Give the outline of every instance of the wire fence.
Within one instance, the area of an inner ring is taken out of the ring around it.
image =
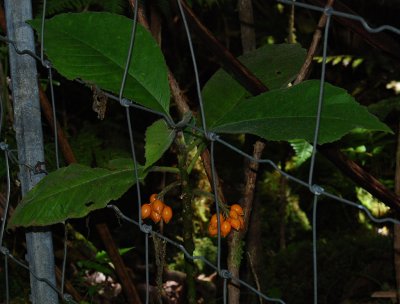
[[[210,144],[213,189],[219,229],[220,225],[220,214],[217,190],[214,152],[216,144],[222,145],[230,149],[232,153],[236,153],[250,161],[269,165],[289,180],[308,189],[313,195],[313,202],[312,223],[314,303],[318,303],[317,225],[317,209],[319,197],[323,196],[358,209],[366,214],[370,220],[376,223],[387,223],[400,224],[398,220],[391,218],[375,218],[365,206],[330,193],[313,181],[316,170],[316,149],[313,148],[307,182],[297,178],[283,170],[270,159],[257,159],[237,148],[225,140],[218,134],[209,132],[206,127],[200,84],[195,53],[191,38],[190,30],[181,3],[177,0],[185,30],[192,60],[202,125],[201,129],[195,126],[185,125],[203,134]],[[283,299],[272,298],[241,279],[233,276],[227,269],[221,268],[221,234],[218,228],[217,264],[215,265],[203,256],[194,256],[181,244],[153,230],[151,225],[144,224],[141,218],[141,187],[139,182],[136,183],[137,197],[138,219],[134,220],[124,214],[114,205],[108,205],[116,214],[121,219],[137,226],[145,236],[146,293],[145,303],[149,303],[149,237],[156,237],[181,250],[187,259],[200,260],[216,271],[224,281],[223,288],[223,302],[227,304],[227,285],[230,281],[245,287],[258,296],[270,302],[285,303]],[[61,286],[56,286],[47,279],[39,277],[32,271],[27,263],[16,258],[3,244],[6,220],[9,207],[11,182],[10,173],[10,162],[28,167],[33,173],[37,169],[27,164],[20,164],[13,151],[3,140],[0,147],[4,152],[6,175],[7,192],[0,233],[0,252],[4,257],[5,293],[6,303],[10,302],[8,264],[12,261],[29,272],[35,278],[46,283],[51,288],[57,292],[61,299],[69,303],[77,303],[70,294],[64,293],[64,280],[67,255],[67,249],[65,245]],[[373,29],[362,17],[338,11],[330,7],[320,7],[294,1],[284,0],[278,0],[280,3],[314,11],[321,12],[327,16],[327,20],[324,32],[321,80],[315,126],[314,138],[312,143],[313,147],[317,146],[324,101],[324,89],[328,42],[332,16],[337,16],[358,21],[369,33],[378,33],[386,30],[400,36],[400,29],[386,24]],[[130,45],[127,51],[127,59],[120,89],[118,96],[104,92],[107,97],[120,103],[126,110],[126,119],[129,132],[129,138],[134,166],[135,179],[139,181],[138,166],[136,158],[135,143],[133,137],[134,127],[131,109],[150,112],[162,117],[171,128],[183,127],[181,123],[176,123],[163,113],[151,110],[123,97],[126,80],[134,45],[139,6],[135,5],[132,27]],[[19,50],[16,41],[12,41],[6,37],[0,36],[0,40],[13,46],[16,52],[21,55],[26,54],[36,59],[42,66],[48,70],[48,74],[54,122],[56,122],[55,101],[51,63],[44,56],[45,37],[44,36],[46,1],[44,1],[42,19],[40,52],[39,56],[28,50]],[[56,153],[56,165],[59,169],[57,129],[58,124],[54,123],[54,129]],[[3,119],[3,111],[2,102],[0,102],[0,119]],[[4,121],[0,121],[0,136],[1,130]]]

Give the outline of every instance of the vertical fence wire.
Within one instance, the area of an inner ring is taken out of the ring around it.
[[[189,47],[190,55],[192,61],[195,81],[196,85],[196,91],[199,103],[199,105],[201,116],[202,125],[204,132],[204,134],[207,134],[206,118],[205,115],[203,105],[199,76],[196,57],[195,54],[192,41],[189,27],[186,18],[186,16],[181,3],[181,0],[177,0],[178,7],[181,15]]]
[[[41,19],[40,48],[40,60],[43,67],[47,68],[48,72],[48,76],[50,91],[51,103],[52,107],[53,127],[54,139],[55,153],[56,165],[56,169],[60,169],[59,155],[57,122],[56,113],[55,100],[53,82],[52,67],[50,62],[44,58],[45,36],[45,21],[47,1],[43,0],[43,6]]]
[[[315,193],[314,196],[313,202],[312,223],[312,243],[313,265],[313,286],[314,300],[314,304],[318,304],[318,274],[317,253],[317,211],[318,197]]]
[[[215,145],[213,140],[212,139],[210,146],[211,169],[212,175],[212,180],[214,195],[217,220],[217,228],[218,232],[217,237],[217,264],[218,274],[221,270],[221,220],[220,216],[221,212],[219,206],[219,195],[217,187],[217,181],[214,156],[214,149]]]
[[[1,147],[4,151],[5,166],[6,176],[6,194],[5,205],[3,211],[1,227],[0,232],[0,247],[4,246],[3,245],[3,239],[5,230],[5,226],[8,213],[10,198],[11,185],[10,174],[9,162],[7,146],[5,143],[0,143]]]
[[[313,180],[315,167],[316,155],[319,134],[323,107],[324,101],[324,90],[325,82],[326,66],[327,52],[328,38],[330,26],[332,7],[327,7],[323,13],[327,15],[327,19],[324,32],[322,62],[319,93],[317,109],[316,120],[314,131],[313,147],[312,152],[310,164],[309,175],[309,179],[308,181],[310,189],[314,194],[313,204],[312,223],[312,240],[313,262],[313,282],[314,304],[318,304],[318,274],[317,251],[317,211],[318,195],[313,186]]]
[[[9,304],[10,299],[9,290],[9,284],[8,267],[8,257],[5,253],[4,258],[4,267],[5,285],[5,290],[6,300],[6,304]]]
[[[9,296],[9,282],[8,263],[8,259],[7,255],[3,253],[6,250],[3,246],[3,240],[5,228],[6,221],[8,213],[10,198],[11,184],[10,173],[8,153],[6,144],[2,142],[0,144],[4,152],[4,156],[6,168],[6,191],[7,191],[6,195],[5,206],[3,210],[3,213],[0,234],[0,252],[4,254],[4,273],[5,287],[5,291],[6,303],[8,304],[10,299]],[[4,115],[1,111],[0,115]]]
[[[123,98],[123,92],[133,50],[137,20],[138,5],[135,5],[130,45],[128,51],[127,60],[118,97],[110,95],[112,99],[119,101],[122,106],[126,107],[126,115],[137,189],[138,197],[138,209],[139,213],[137,222],[127,217],[115,206],[109,205],[120,217],[127,221],[138,225],[140,230],[145,233],[146,286],[146,304],[149,300],[149,250],[148,239],[151,233],[156,235],[165,241],[181,250],[185,256],[193,260],[201,260],[210,267],[216,270],[223,280],[223,302],[227,303],[227,283],[231,280],[244,286],[265,300],[273,302],[286,303],[280,299],[270,298],[247,283],[238,278],[233,278],[228,271],[221,269],[221,248],[219,195],[217,187],[214,149],[216,143],[224,145],[240,155],[256,162],[269,164],[276,170],[280,172],[287,178],[309,189],[314,194],[312,219],[313,233],[313,265],[314,287],[314,303],[317,304],[318,300],[317,242],[317,211],[318,197],[322,195],[347,205],[357,208],[365,213],[375,223],[389,223],[400,224],[398,220],[389,217],[385,218],[375,218],[367,208],[361,205],[325,191],[321,186],[314,184],[314,179],[316,151],[320,126],[321,115],[323,108],[328,36],[331,16],[337,16],[359,21],[368,32],[376,33],[387,30],[400,35],[400,29],[389,25],[385,25],[375,28],[370,27],[362,17],[336,11],[329,7],[323,8],[299,2],[286,0],[276,0],[279,2],[325,13],[328,17],[324,35],[320,90],[318,102],[313,147],[308,182],[302,181],[280,169],[275,163],[268,159],[257,160],[223,140],[216,134],[208,133],[206,126],[206,118],[204,114],[195,54],[188,25],[180,1],[178,0],[178,4],[188,39],[190,54],[193,64],[202,122],[203,127],[200,131],[210,143],[211,155],[212,181],[217,213],[218,236],[217,255],[217,267],[202,256],[194,256],[188,253],[184,246],[152,230],[150,226],[143,224],[140,214],[141,208],[141,200],[138,168],[133,137],[133,127],[129,109],[132,107],[147,111],[154,112],[133,103]],[[26,269],[37,279],[45,282],[55,290],[64,299],[71,303],[76,303],[66,295],[63,294],[64,282],[62,282],[61,290],[57,289],[50,281],[39,277],[24,263],[19,261],[9,253],[8,249],[2,246],[4,232],[9,200],[10,186],[9,159],[12,155],[5,143],[1,142],[1,147],[5,152],[5,156],[7,176],[7,199],[0,232],[0,250],[5,260],[6,286],[6,302],[9,303],[8,261],[9,257],[18,265]],[[44,33],[46,0],[44,0],[40,56],[33,54],[28,50],[19,50],[14,42],[5,37],[0,37],[0,40],[11,43],[18,54],[27,54],[40,61],[49,71],[49,77],[50,91],[53,108],[53,115],[56,152],[56,165],[59,169],[56,117],[51,63],[44,59]],[[0,137],[4,114],[2,102],[0,102]],[[172,126],[172,121],[162,113],[158,113]],[[65,232],[65,241],[67,238],[67,232]],[[195,126],[193,130],[199,131]]]
[[[3,117],[5,114],[3,110],[3,97],[4,95],[0,95],[0,138],[1,140],[2,131],[3,121]],[[6,89],[2,86],[1,85],[0,89],[3,91]],[[2,94],[4,93],[2,92],[0,92]]]
[[[133,15],[131,34],[129,48],[127,53],[127,57],[124,72],[122,78],[119,94],[119,101],[121,105],[125,106],[126,112],[126,116],[128,128],[130,144],[131,148],[131,153],[134,165],[134,175],[136,182],[137,198],[138,220],[139,226],[142,231],[145,232],[145,266],[146,288],[145,303],[148,304],[149,302],[149,266],[148,253],[149,255],[148,236],[149,238],[148,228],[143,226],[141,215],[141,193],[139,177],[138,170],[138,163],[136,158],[135,145],[133,137],[133,126],[130,115],[130,108],[123,99],[123,94],[129,69],[131,63],[133,50],[135,42],[137,22],[138,18],[139,3],[140,2],[136,1],[134,7],[134,17]]]
[[[43,4],[41,20],[40,47],[40,55],[41,63],[43,67],[47,68],[48,72],[48,84],[50,88],[50,97],[52,108],[53,129],[54,137],[55,157],[56,165],[56,169],[60,168],[59,152],[58,133],[58,126],[57,122],[56,109],[54,89],[52,69],[52,65],[48,60],[44,58],[45,38],[45,20],[47,4],[47,0],[43,0]],[[64,294],[65,280],[66,271],[67,255],[68,245],[67,247],[68,237],[68,233],[65,220],[63,223],[64,234],[63,243],[63,253],[61,273],[61,280],[60,284],[61,294]],[[39,86],[39,90],[41,89]]]
[[[328,8],[323,12],[327,15],[327,19],[325,27],[323,45],[323,50],[322,63],[320,83],[317,111],[316,115],[316,119],[313,143],[313,147],[312,151],[310,168],[309,175],[309,186],[311,190],[313,184],[314,168],[319,134],[321,121],[321,117],[324,100],[324,93],[325,79],[326,67],[327,51],[329,28],[330,28],[331,14],[332,8]]]

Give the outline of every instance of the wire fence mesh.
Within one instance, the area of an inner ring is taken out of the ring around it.
[[[385,218],[377,218],[364,206],[329,192],[320,185],[314,183],[314,175],[316,171],[316,157],[317,149],[313,148],[307,182],[302,180],[282,170],[279,165],[268,159],[257,159],[232,145],[217,134],[207,130],[195,52],[192,42],[190,31],[181,2],[177,1],[183,22],[192,61],[202,125],[201,128],[172,121],[170,117],[161,112],[151,110],[123,97],[129,67],[135,41],[135,37],[138,14],[138,5],[134,6],[134,16],[132,22],[131,39],[120,89],[118,96],[105,92],[104,93],[108,98],[117,102],[126,109],[126,118],[132,157],[134,168],[135,179],[139,181],[138,166],[133,133],[135,129],[133,116],[138,113],[130,110],[150,112],[159,116],[164,119],[170,128],[181,128],[185,126],[203,134],[210,144],[213,189],[217,214],[220,214],[217,190],[214,151],[217,144],[227,147],[231,151],[250,161],[269,165],[287,179],[303,187],[308,188],[313,195],[313,201],[312,224],[314,303],[318,303],[317,222],[318,214],[317,210],[319,197],[324,196],[335,201],[358,209],[366,214],[370,220],[376,223],[387,223],[400,224],[398,220],[389,217]],[[194,256],[180,243],[171,239],[160,233],[153,230],[151,225],[144,224],[141,215],[141,184],[136,182],[138,219],[135,220],[127,216],[116,206],[112,204],[107,206],[121,219],[137,226],[145,236],[146,294],[145,302],[149,304],[149,237],[158,238],[179,249],[189,260],[200,260],[216,271],[224,281],[223,288],[223,302],[227,304],[227,285],[230,281],[245,287],[250,291],[269,302],[285,303],[283,299],[274,298],[265,294],[255,287],[237,277],[232,276],[228,270],[221,267],[221,236],[220,229],[218,229],[217,263],[215,265],[203,256]],[[38,280],[46,282],[50,288],[54,289],[66,303],[77,303],[71,295],[64,293],[64,280],[67,255],[67,249],[64,245],[64,254],[61,286],[56,286],[44,278],[38,277],[29,267],[27,263],[16,258],[3,244],[6,220],[9,207],[11,182],[10,173],[10,162],[28,167],[33,172],[38,169],[28,164],[20,164],[14,154],[14,150],[10,149],[6,143],[2,140],[0,147],[4,152],[6,171],[6,204],[4,209],[0,233],[0,253],[4,256],[5,294],[5,303],[10,303],[8,263],[13,262],[29,272]],[[324,31],[321,78],[315,127],[314,138],[312,143],[313,147],[317,146],[324,101],[324,93],[329,34],[332,16],[336,16],[356,20],[370,33],[379,33],[383,31],[388,31],[400,36],[400,29],[389,25],[385,25],[373,28],[362,17],[335,10],[331,7],[320,7],[300,2],[287,0],[278,0],[277,2],[322,13],[328,17]],[[40,55],[35,54],[28,50],[19,50],[17,41],[12,41],[6,37],[0,36],[0,40],[11,45],[19,55],[26,54],[34,58],[47,69],[53,110],[53,118],[56,123],[55,98],[51,62],[45,59],[44,52],[46,38],[44,34],[46,6],[46,1],[44,1],[42,17],[42,23],[40,47]],[[54,122],[54,136],[56,151],[56,168],[60,167],[57,132],[57,124]],[[0,119],[3,119],[3,107],[0,101]],[[1,128],[4,122],[0,120],[0,136],[2,133]],[[218,228],[222,224],[218,215]],[[89,85],[80,80],[75,80],[83,84]]]

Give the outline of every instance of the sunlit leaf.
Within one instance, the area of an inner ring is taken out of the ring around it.
[[[102,12],[88,12],[84,13],[71,13],[57,15],[45,22],[44,41],[45,52],[52,64],[59,73],[71,80],[79,78],[91,84],[95,84],[102,89],[118,94],[120,89],[123,75],[125,68],[129,46],[132,26],[132,20],[123,16]],[[157,44],[148,31],[138,24],[136,30],[135,42],[123,96],[151,109],[168,114],[169,110],[170,91],[167,76],[167,68],[161,51]],[[37,19],[29,22],[36,31],[41,35],[41,20]]]
[[[111,201],[120,198],[136,181],[133,172],[133,166],[132,161],[129,162],[120,160],[118,164],[114,162],[114,170],[99,168],[92,168],[78,164],[73,164],[50,173],[45,177],[32,189],[23,197],[22,202],[18,205],[9,222],[7,227],[22,226],[40,226],[58,223],[70,218],[78,218],[86,216],[91,211],[105,207]],[[146,177],[142,168],[139,168],[139,179]]]
[[[282,140],[303,139],[309,142],[313,141],[315,131],[320,82],[312,79],[292,87],[268,92],[242,101],[229,111],[220,117],[214,124],[212,131],[222,133],[250,133],[269,140]],[[337,140],[355,128],[360,128],[377,131],[393,132],[385,124],[381,122],[364,107],[358,104],[345,90],[326,83],[318,140],[319,145]]]

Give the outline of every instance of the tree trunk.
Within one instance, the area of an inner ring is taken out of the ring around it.
[[[253,13],[252,0],[238,0],[238,9],[240,25],[241,33],[241,38],[243,53],[248,53],[256,48],[256,40],[254,28],[254,22]]]

